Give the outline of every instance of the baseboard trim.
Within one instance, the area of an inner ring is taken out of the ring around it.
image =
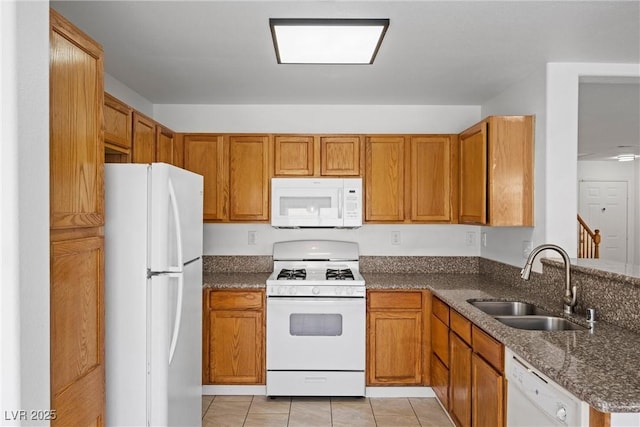
[[[365,394],[366,392],[366,397],[380,398],[393,397],[434,397],[436,396],[431,387],[394,387],[382,386],[380,387],[366,387]]]
[[[366,387],[365,391],[366,397],[380,398],[391,397],[436,397],[431,387],[394,387],[382,386],[380,387]],[[202,385],[202,395],[266,395],[266,385]]]
[[[266,385],[202,385],[202,394],[205,395],[266,395]]]

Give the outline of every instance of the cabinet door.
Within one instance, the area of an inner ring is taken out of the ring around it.
[[[175,135],[173,131],[163,126],[157,125],[156,128],[155,153],[155,162],[162,162],[174,165],[174,147]]]
[[[449,328],[439,319],[435,316],[432,316],[431,323],[432,352],[440,359],[445,366],[449,366]]]
[[[50,38],[50,139],[49,143],[50,169],[50,228],[55,229],[102,226],[104,222],[103,181],[104,146],[102,129],[104,96],[103,87],[103,55],[99,45],[74,28],[70,23],[52,12]]]
[[[473,424],[474,427],[492,426],[501,427],[505,425],[505,412],[504,377],[494,369],[478,355],[474,353],[472,357],[472,380],[473,388],[472,392]]]
[[[209,357],[209,384],[264,384],[264,362],[263,337],[264,317],[262,311],[220,311],[212,310],[209,314],[209,332],[210,336]]]
[[[360,152],[361,141],[359,136],[324,136],[320,138],[321,166],[321,176],[360,176]]]
[[[204,190],[203,213],[205,221],[220,221],[228,219],[228,202],[229,198],[228,187],[228,148],[223,136],[217,135],[184,135],[184,168],[204,176]]]
[[[465,427],[471,426],[471,348],[454,333],[450,331],[450,364],[449,368],[450,394],[450,414],[458,426]]]
[[[449,370],[435,354],[432,354],[431,360],[432,380],[431,386],[434,392],[442,404],[444,408],[449,409]]]
[[[51,425],[99,426],[104,424],[104,280],[104,254],[102,237],[87,238],[55,242],[51,243],[51,390],[52,408],[56,408],[57,418]]]
[[[307,135],[276,135],[274,138],[274,176],[310,176],[314,175],[314,137]]]
[[[404,202],[405,198],[405,170],[404,166],[405,158],[405,136],[371,136],[366,138],[365,149],[365,221],[391,221],[400,222],[404,220],[405,212]]]
[[[488,188],[487,193],[489,214],[487,220],[490,225],[503,226],[533,226],[533,116],[493,116],[488,118]]]
[[[230,204],[229,218],[233,221],[267,221],[269,217],[269,201],[270,179],[272,174],[270,166],[270,138],[266,135],[244,136],[232,134],[229,138],[229,170]]]
[[[410,138],[410,182],[411,206],[410,217],[411,221],[451,221],[451,182],[450,178],[451,166],[451,142],[449,136],[418,136]]]
[[[151,163],[155,161],[155,138],[156,140],[155,122],[151,119],[135,111],[133,112],[132,137],[132,163]]]
[[[104,138],[105,144],[112,144],[127,149],[131,148],[132,109],[128,106],[109,94],[105,93],[104,96]]]
[[[420,311],[397,311],[391,312],[379,311],[368,312],[368,347],[367,374],[368,384],[373,385],[377,384],[420,385],[422,380],[422,372],[421,368],[422,358],[422,316]]]
[[[487,222],[487,123],[482,122],[460,134],[460,223],[486,224]]]

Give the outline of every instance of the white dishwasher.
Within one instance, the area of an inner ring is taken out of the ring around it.
[[[571,426],[589,426],[589,406],[574,396],[540,372],[533,368],[530,364],[506,347],[505,352],[505,365],[508,383],[507,398],[507,427]]]

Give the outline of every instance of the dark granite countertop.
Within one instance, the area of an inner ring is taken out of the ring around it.
[[[510,328],[466,302],[470,298],[516,300],[534,303],[558,316],[562,313],[562,302],[532,300],[525,291],[496,282],[478,275],[440,274],[393,274],[369,273],[364,275],[368,289],[411,289],[418,288],[429,289],[454,309],[491,335],[553,380],[581,399],[602,412],[640,412],[640,372],[639,368],[640,335],[604,322],[597,322],[593,330],[581,331],[530,331]],[[587,324],[580,318],[571,318],[578,323]]]
[[[511,287],[476,274],[374,273],[363,273],[368,289],[429,289],[454,309],[491,335],[553,380],[581,399],[602,412],[640,412],[640,335],[604,322],[597,322],[591,331],[531,331],[515,329],[507,326],[469,304],[468,298],[516,300],[535,303],[553,314],[561,315],[563,304],[559,301],[545,301],[535,298],[520,287]],[[264,288],[269,272],[259,273],[205,273],[203,279],[204,287],[223,288]],[[586,325],[582,318],[573,317],[573,321]]]
[[[219,272],[213,273],[203,272],[203,287],[208,288],[265,288],[267,279],[271,273],[269,272],[227,272],[223,273]]]

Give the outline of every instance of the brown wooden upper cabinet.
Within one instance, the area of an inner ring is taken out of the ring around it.
[[[155,161],[155,142],[156,136],[155,121],[144,115],[136,111],[133,112],[132,137],[132,163],[151,163]]]
[[[357,135],[274,135],[274,176],[361,176],[361,137]]]
[[[497,226],[533,226],[533,138],[534,120],[533,116],[491,116],[459,134],[460,144],[460,205],[459,219],[461,223],[478,224]]]
[[[103,120],[103,53],[100,46],[55,12],[51,10],[50,55],[50,139],[49,143],[50,161],[50,228],[55,229],[65,229],[102,226],[104,222],[103,177],[104,145],[102,126]]]
[[[269,206],[270,180],[273,174],[271,164],[272,153],[269,135],[229,135],[228,139],[229,147],[229,221],[268,221],[270,216]]]
[[[162,162],[170,164],[174,164],[175,144],[176,137],[173,131],[159,124],[156,124],[155,151],[155,162]]]
[[[457,180],[456,173],[457,137],[453,135],[378,135],[367,137],[365,141],[365,220],[369,222],[455,222],[457,207],[456,198]]]
[[[182,136],[184,143],[184,168],[204,176],[204,193],[203,212],[205,221],[228,221],[229,185],[228,162],[229,154],[227,141],[223,135],[203,134],[187,134]]]
[[[104,97],[104,137],[105,147],[112,148],[117,150],[122,149],[129,150],[131,146],[132,118],[133,109],[109,94],[105,92]]]

